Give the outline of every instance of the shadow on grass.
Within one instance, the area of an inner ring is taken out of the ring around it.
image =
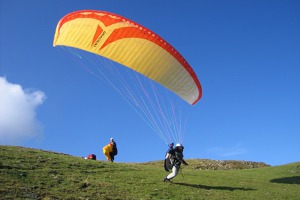
[[[270,182],[274,183],[278,183],[291,184],[300,184],[300,176],[294,176],[290,177],[286,177],[274,179],[273,178]]]
[[[231,191],[238,190],[248,191],[252,190],[256,190],[257,189],[247,188],[234,187],[220,186],[209,186],[197,184],[181,183],[172,183],[175,184],[189,187],[200,188],[198,189],[214,190],[227,190]]]

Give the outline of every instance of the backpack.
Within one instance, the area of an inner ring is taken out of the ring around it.
[[[165,159],[164,162],[164,167],[165,171],[169,171],[168,172],[173,168],[175,160],[175,152],[174,150],[170,150],[167,154]]]

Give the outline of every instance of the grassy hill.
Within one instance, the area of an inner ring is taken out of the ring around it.
[[[191,165],[183,168],[179,175],[169,183],[161,181],[168,173],[163,170],[163,161],[159,161],[144,163],[114,163],[99,161],[87,160],[69,155],[46,151],[12,146],[0,146],[0,199],[114,199],[128,199],[132,200],[137,199],[265,199],[300,199],[300,162],[285,165],[281,166],[271,167],[261,163],[238,161],[216,161],[195,159],[186,161]]]

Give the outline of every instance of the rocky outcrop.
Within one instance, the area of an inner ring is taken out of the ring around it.
[[[245,161],[227,160],[219,160],[199,159],[189,159],[188,161],[190,165],[190,169],[191,168],[198,170],[228,170],[241,169],[260,168],[264,167],[268,167],[271,166],[262,162]]]

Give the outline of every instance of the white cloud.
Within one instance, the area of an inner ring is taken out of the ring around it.
[[[12,144],[14,145],[26,140],[31,139],[41,134],[42,130],[40,125],[36,118],[36,111],[37,107],[43,103],[46,97],[42,91],[34,90],[24,90],[21,85],[9,83],[4,77],[0,77],[0,144]]]

